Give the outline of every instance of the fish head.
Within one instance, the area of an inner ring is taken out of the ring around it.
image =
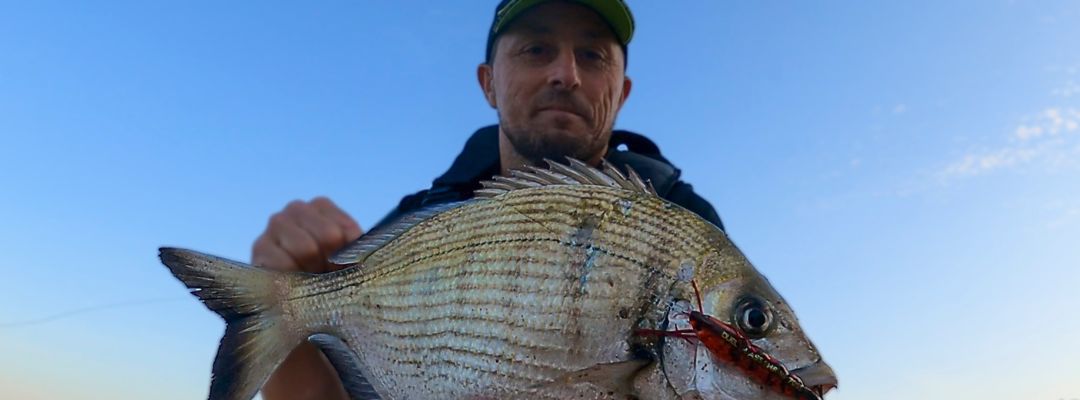
[[[801,327],[793,310],[771,284],[746,261],[714,257],[698,265],[700,273],[688,282],[668,312],[666,330],[670,332],[663,345],[663,367],[673,388],[680,395],[710,399],[816,399],[837,385],[836,376]],[[725,260],[725,265],[708,265]]]

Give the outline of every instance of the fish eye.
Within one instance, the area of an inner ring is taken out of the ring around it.
[[[738,302],[733,316],[738,327],[749,337],[753,339],[764,337],[773,324],[773,316],[771,310],[765,306],[763,302],[756,298],[751,297],[747,297]]]

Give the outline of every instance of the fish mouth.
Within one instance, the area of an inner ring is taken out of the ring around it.
[[[838,381],[831,367],[823,361],[819,360],[813,364],[790,371],[792,375],[799,377],[805,386],[819,396],[823,396],[829,391],[837,387]]]
[[[702,340],[709,352],[724,364],[729,364],[741,372],[752,381],[762,384],[793,398],[820,400],[824,394],[837,386],[837,379],[830,366],[819,358],[811,364],[789,371],[782,363],[743,334],[734,326],[716,318],[696,311],[691,311],[687,314],[692,330],[674,331],[676,337],[692,337]]]

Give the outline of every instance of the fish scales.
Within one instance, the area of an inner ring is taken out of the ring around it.
[[[611,309],[634,308],[633,300],[615,290],[616,280],[639,276],[650,267],[644,261],[658,256],[648,251],[659,237],[665,231],[648,227],[671,222],[670,208],[641,201],[631,205],[640,218],[627,219],[617,207],[619,201],[629,201],[624,191],[569,190],[552,195],[527,195],[501,202],[482,203],[476,209],[460,208],[432,218],[365,258],[363,268],[371,277],[360,285],[354,285],[334,303],[356,305],[348,309],[359,314],[349,318],[382,322],[386,329],[367,332],[376,335],[354,340],[367,343],[368,365],[422,364],[428,367],[402,376],[411,378],[471,366],[490,366],[476,370],[474,378],[496,383],[508,377],[539,381],[584,367],[568,361],[578,355],[603,351],[609,354],[626,351],[622,346],[612,349],[610,343],[568,342],[565,338],[582,338],[611,326]],[[598,249],[590,281],[582,288],[581,265],[586,246]],[[677,266],[701,252],[700,246],[681,253],[672,252],[655,265]],[[477,351],[477,340],[500,342],[501,352]],[[466,211],[470,217],[446,234],[445,222]],[[352,300],[370,286],[367,296],[379,299],[375,308]],[[518,290],[521,276],[533,277],[539,284],[524,292]],[[589,219],[596,219],[589,238],[574,237]],[[680,243],[667,239],[672,250],[693,243],[691,234]],[[593,212],[563,213],[551,212],[558,207]],[[503,314],[465,311],[486,308],[497,309]],[[580,326],[583,319],[590,320],[590,326]],[[633,287],[641,282],[633,282],[622,287]],[[628,330],[631,320],[621,323]],[[391,379],[404,383],[410,379]],[[529,353],[529,358],[514,357]],[[521,263],[523,254],[529,262]]]
[[[422,299],[428,299],[427,305],[431,306],[432,298],[437,300],[437,296],[417,296],[416,290],[401,291],[400,285],[396,287],[389,285],[379,289],[388,291],[381,291],[376,293],[376,295],[385,298]],[[485,303],[485,298],[489,293],[485,291],[481,290],[480,286],[466,284],[457,286],[453,289],[464,290],[470,290],[462,293],[472,294],[471,298],[475,306],[482,307]],[[529,310],[527,314],[536,315],[550,314],[557,317],[559,312],[554,312],[543,309],[554,307],[556,309],[564,307],[564,305],[556,303],[543,308],[544,303],[539,303],[541,309],[530,309],[531,302],[520,302],[510,307],[512,308]],[[410,337],[407,331],[396,330],[396,332],[392,332],[392,336],[403,343],[409,344]],[[448,314],[440,316],[435,311],[435,314],[427,314],[436,318],[443,318],[453,323],[465,316]],[[449,263],[441,259],[433,258],[430,265],[446,269],[443,270],[453,270],[453,268],[444,268]],[[393,352],[398,355],[405,354],[409,354],[409,351],[417,351],[419,346],[405,347],[398,348]],[[421,268],[417,265],[415,265],[409,269],[415,271],[414,277],[423,277],[427,275],[428,270]],[[520,337],[527,338],[537,336],[536,332],[527,332],[517,333],[509,330],[511,337]],[[531,270],[530,266],[525,266],[525,268],[519,269],[515,272],[512,271],[511,277],[528,273],[527,271]],[[530,328],[541,328],[555,321],[544,321],[540,320],[538,326],[530,326]],[[425,323],[429,329],[433,328],[437,331],[443,329],[441,325]],[[532,343],[517,343],[518,346],[525,345],[527,349],[535,349],[536,344]],[[548,254],[557,254],[559,243],[555,242],[556,249],[544,253]],[[497,292],[494,297],[497,299],[506,298],[512,298]],[[554,332],[554,336],[558,337],[567,333],[562,330],[558,330]],[[433,342],[429,344],[433,348],[439,346],[444,346],[444,344],[439,342]],[[502,259],[494,258],[496,259],[488,259],[488,262],[495,263],[503,262]],[[543,278],[562,280],[562,277],[549,275]],[[560,288],[555,292],[547,293],[550,294],[557,294],[568,291]],[[512,352],[522,352],[522,347],[508,350]],[[379,264],[374,263],[374,257],[368,259],[368,262],[374,266]],[[404,316],[403,320],[416,319],[416,316]],[[471,321],[473,326],[480,326],[481,329],[486,329],[484,325],[476,325],[475,321]],[[549,270],[550,265],[544,265],[539,270]],[[479,277],[485,279],[495,278],[494,276],[488,275],[484,276]],[[440,357],[445,358],[448,356],[445,351],[442,351]],[[486,253],[481,249],[477,249],[482,254],[497,254],[495,253]],[[555,364],[562,361],[560,360],[549,362],[549,364]],[[393,307],[392,302],[384,302],[384,304]],[[368,309],[365,307],[359,307],[362,311]],[[406,307],[417,305],[415,304],[407,304]],[[440,280],[446,282],[455,281],[453,280]],[[488,302],[486,303],[489,305],[498,305]],[[518,254],[512,251],[507,254]],[[445,333],[456,333],[450,330]],[[498,332],[497,325],[494,331]],[[420,282],[424,279],[416,279]],[[401,328],[409,328],[406,325]],[[556,299],[559,297],[551,297],[550,298]],[[462,297],[458,297],[459,302]],[[532,321],[532,318],[526,320]],[[480,362],[483,364],[486,360]],[[495,285],[500,286],[497,282]],[[385,249],[390,251],[390,248]],[[543,337],[538,338],[543,340]],[[448,361],[453,363],[453,360]],[[532,333],[532,335],[527,334]]]
[[[555,222],[551,218],[559,218],[565,221],[576,216],[558,211],[565,209],[575,210],[582,206],[591,208],[611,206],[607,202],[621,200],[625,197],[614,198],[610,197],[583,203],[581,197],[573,198],[564,194],[553,195],[541,193],[507,201],[503,204],[493,204],[471,211],[474,215],[452,232],[463,232],[472,236],[489,237],[502,231],[516,233],[525,238],[542,239],[533,232],[524,231],[517,222],[531,225],[535,222]],[[422,236],[414,241],[402,236],[400,243],[430,243],[427,247],[422,246],[406,251],[389,250],[384,252],[402,258],[416,258],[416,253],[428,254],[449,243],[469,242],[471,238],[460,239],[454,236],[445,236],[443,231],[437,229],[414,233]],[[635,211],[643,213],[641,222],[632,229],[626,229],[633,234],[650,233],[655,234],[657,230],[664,230],[665,237],[680,238],[679,232],[664,229],[682,221],[656,221],[653,209],[640,207]],[[518,211],[525,211],[534,207],[543,207],[531,216],[505,212],[502,208],[511,208]],[[701,238],[687,236],[686,241],[693,241]],[[399,260],[387,260],[386,264],[397,264]],[[501,220],[494,223],[490,223],[491,217]],[[609,234],[618,235],[620,231],[612,230]],[[563,238],[546,236],[547,239],[561,239]],[[568,197],[574,201],[565,201]],[[372,263],[381,263],[374,259]]]
[[[238,300],[199,295],[213,309],[232,307],[230,301],[268,302],[280,308],[280,321],[247,326],[240,334],[259,335],[261,331],[279,329],[282,337],[302,338],[317,332],[339,338],[356,358],[356,372],[386,399],[483,397],[490,398],[525,395],[538,398],[557,398],[584,393],[581,386],[549,386],[587,369],[632,362],[638,353],[632,348],[650,340],[634,335],[635,328],[659,328],[675,298],[691,298],[690,276],[705,288],[706,312],[726,312],[712,305],[728,301],[726,292],[712,289],[748,278],[751,285],[761,285],[760,276],[718,229],[695,215],[643,190],[584,183],[521,187],[411,220],[405,229],[392,228],[363,237],[349,257],[356,266],[325,275],[276,275],[269,289],[219,289],[215,280],[175,269],[163,251],[163,261],[194,290],[233,290]],[[219,376],[216,360],[211,399],[247,399],[260,382]],[[240,341],[239,361],[224,360],[243,366],[265,353],[284,354],[274,340]],[[241,287],[240,272],[230,270],[222,281]],[[698,389],[664,385],[678,393],[697,393]],[[624,388],[591,398],[612,398]],[[694,374],[696,367],[688,364],[684,372]]]

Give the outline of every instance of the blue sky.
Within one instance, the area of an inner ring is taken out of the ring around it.
[[[783,2],[630,2],[638,27],[630,52],[629,73],[636,85],[616,125],[651,136],[720,213],[733,239],[792,304],[806,329],[840,377],[841,387],[830,399],[1079,399],[1080,304],[1080,72],[1080,2],[1050,1],[920,1],[891,4],[835,1],[806,4]],[[27,399],[187,399],[204,397],[222,322],[186,293],[155,259],[158,245],[180,245],[243,260],[271,214],[292,200],[327,194],[366,227],[378,220],[404,193],[421,189],[447,167],[470,132],[495,120],[474,80],[495,1],[186,3],[0,1],[0,346],[0,392]],[[20,323],[87,308],[106,307],[40,323]]]

